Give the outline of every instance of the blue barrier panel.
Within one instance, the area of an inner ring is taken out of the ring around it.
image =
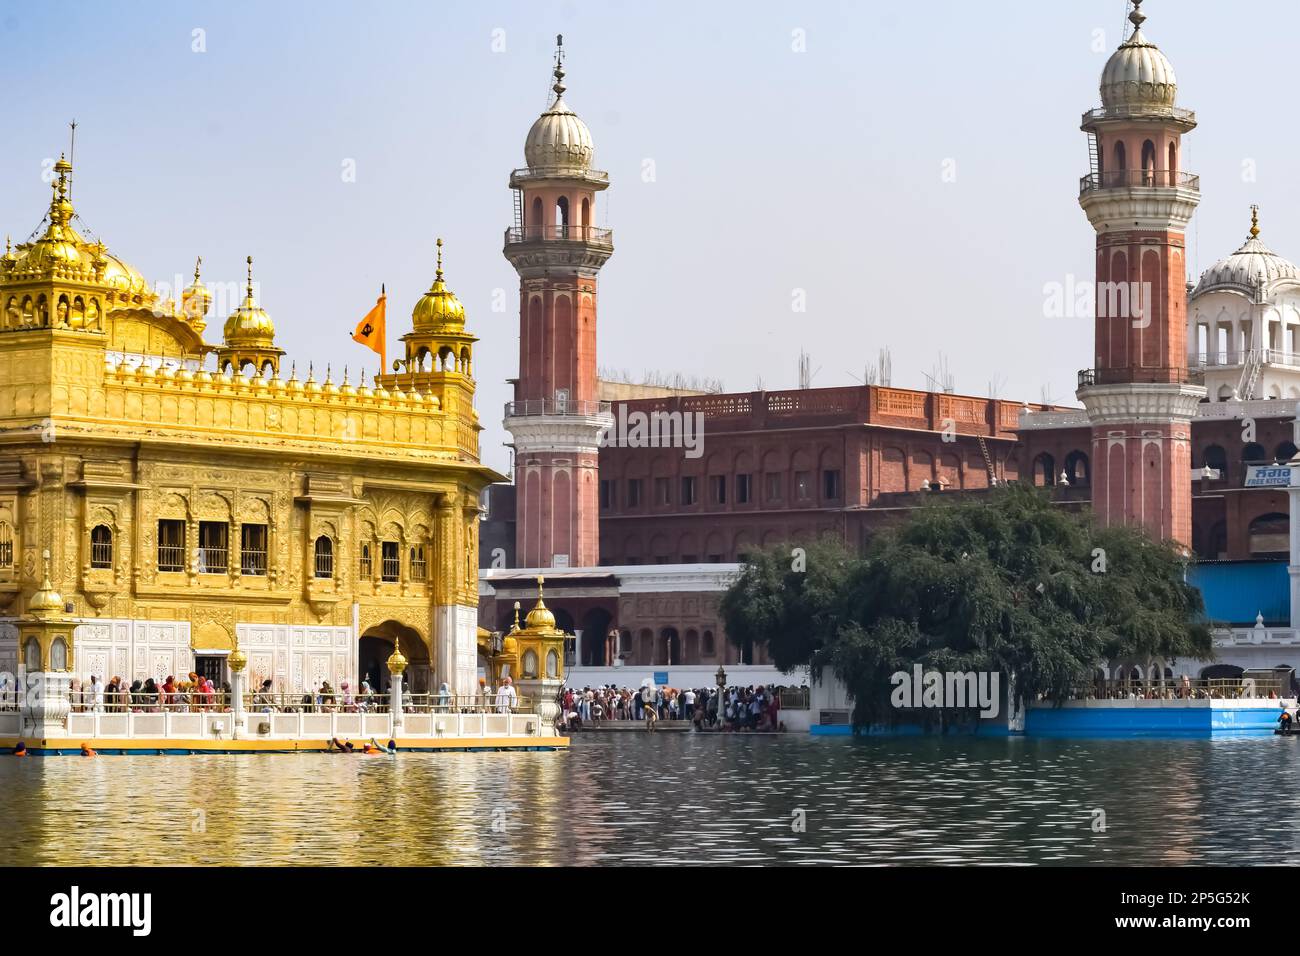
[[[1287,565],[1284,561],[1222,561],[1197,563],[1189,566],[1188,581],[1200,589],[1205,603],[1207,617],[1213,622],[1238,626],[1254,626],[1257,614],[1262,613],[1266,624],[1273,626],[1290,626],[1290,598]]]

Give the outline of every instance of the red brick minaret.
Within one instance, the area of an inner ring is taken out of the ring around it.
[[[608,174],[592,168],[593,146],[589,128],[563,102],[562,44],[556,53],[554,101],[531,127],[525,145],[526,168],[513,171],[509,185],[515,192],[515,225],[506,232],[504,254],[520,275],[520,361],[513,402],[507,406],[504,426],[513,436],[517,503],[516,563],[522,567],[595,566],[598,562],[598,452],[601,433],[612,421],[598,402],[596,352],[597,273],[612,253],[612,232],[594,226],[596,194],[608,187]]]
[[[1124,523],[1144,526],[1154,537],[1191,545],[1190,423],[1205,389],[1192,385],[1187,372],[1185,229],[1199,201],[1199,178],[1182,171],[1180,136],[1196,126],[1193,112],[1175,106],[1176,82],[1171,63],[1141,32],[1140,0],[1131,15],[1135,30],[1107,62],[1100,84],[1102,107],[1084,114],[1082,127],[1089,135],[1093,170],[1082,179],[1079,201],[1097,233],[1095,367],[1080,373],[1077,395],[1088,411],[1093,437],[1092,495],[1094,512],[1103,526]]]

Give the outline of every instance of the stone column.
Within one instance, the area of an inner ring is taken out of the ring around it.
[[[49,737],[63,737],[67,734],[66,723],[70,710],[69,692],[71,675],[65,672],[40,671],[26,673],[26,686],[19,688],[22,720],[22,735],[42,739]]]

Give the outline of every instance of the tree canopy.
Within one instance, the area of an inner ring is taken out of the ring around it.
[[[1199,590],[1185,582],[1186,558],[1172,543],[1153,541],[1141,528],[1096,526],[1089,515],[1054,506],[1045,491],[1013,484],[992,490],[986,497],[934,501],[916,509],[904,523],[875,535],[863,556],[851,553],[836,539],[826,538],[802,550],[781,546],[752,555],[721,603],[729,640],[765,645],[778,669],[808,665],[814,674],[827,667],[843,681],[856,699],[855,724],[873,722],[887,712],[891,674],[918,664],[941,671],[997,671],[1012,678],[1019,698],[1061,697],[1090,678],[1098,664],[1116,659],[1212,658],[1210,635]]]

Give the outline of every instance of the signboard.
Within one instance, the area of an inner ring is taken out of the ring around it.
[[[662,686],[666,686],[668,683],[668,671],[657,671],[653,673],[653,678],[655,685]]]
[[[1291,485],[1292,468],[1288,466],[1272,465],[1264,465],[1260,466],[1248,466],[1245,487],[1287,487]]]

